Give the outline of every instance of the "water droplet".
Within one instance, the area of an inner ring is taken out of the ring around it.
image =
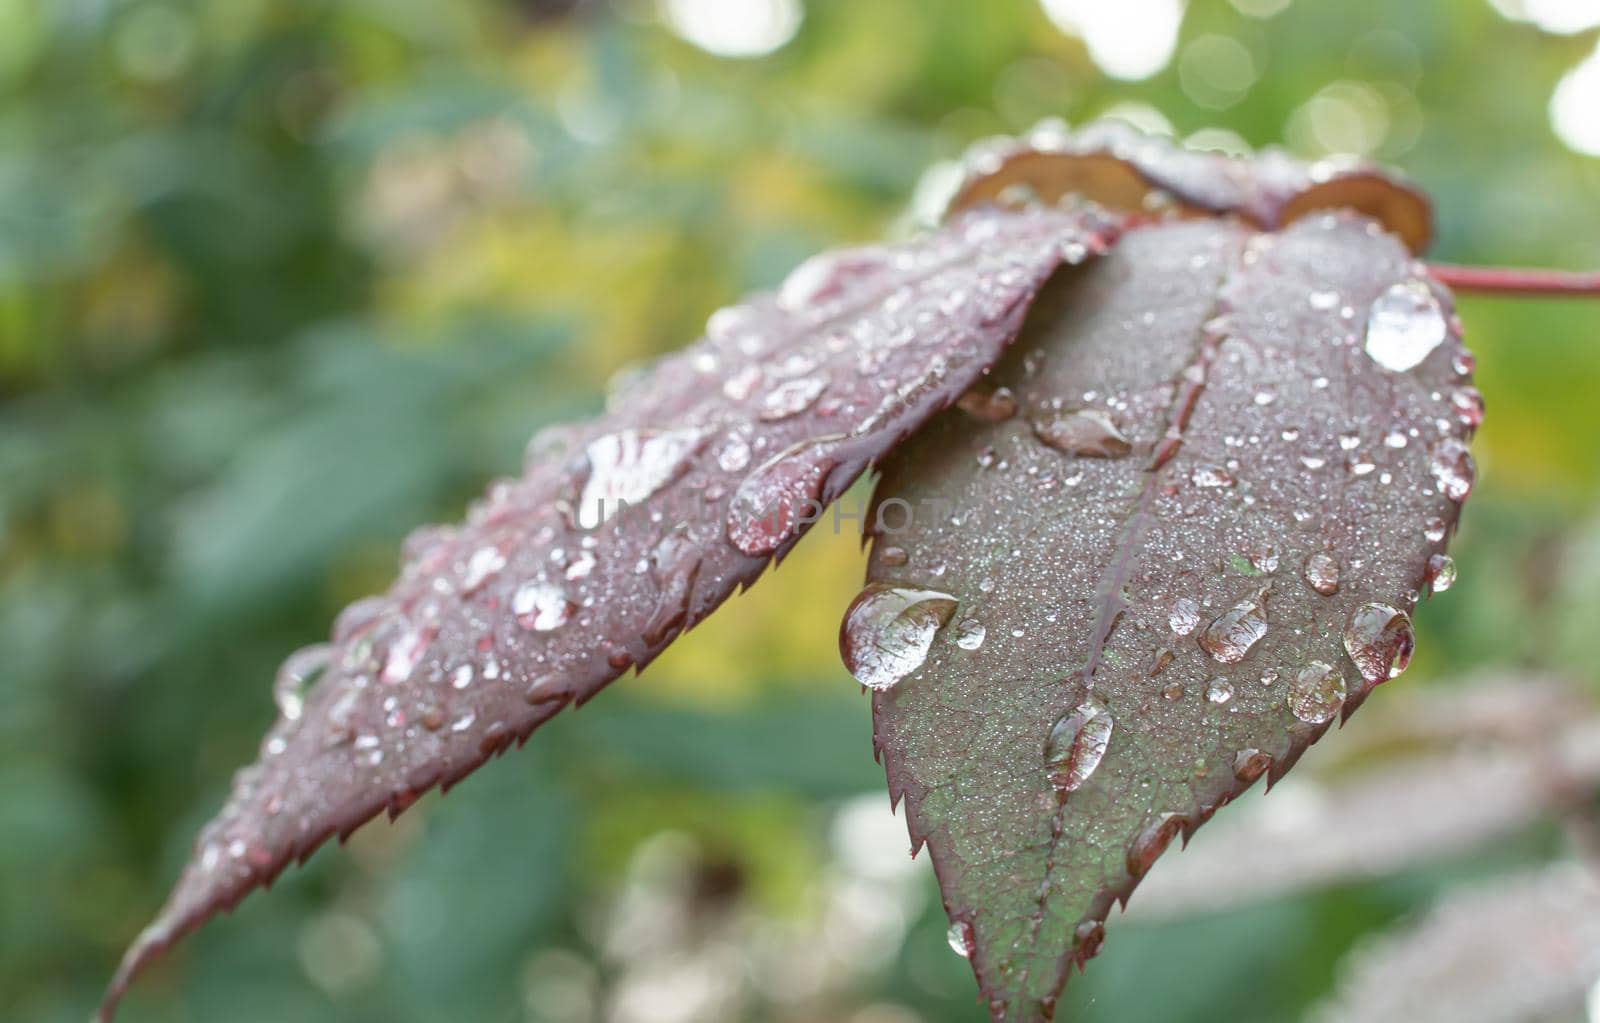
[[[1367,354],[1383,368],[1396,372],[1404,372],[1420,364],[1446,338],[1447,326],[1443,312],[1430,288],[1422,282],[1413,280],[1394,285],[1374,302],[1369,315],[1365,347]]]
[[[500,550],[492,545],[478,548],[467,560],[459,586],[460,592],[464,595],[471,595],[479,589],[506,565],[506,558]]]
[[[1304,567],[1304,574],[1307,582],[1317,593],[1330,597],[1339,591],[1341,566],[1339,561],[1327,552],[1314,552],[1307,557]]]
[[[1180,636],[1186,636],[1192,633],[1198,625],[1200,618],[1199,606],[1192,598],[1182,597],[1175,601],[1169,615],[1169,626],[1174,633]]]
[[[1135,878],[1142,878],[1184,826],[1186,818],[1179,814],[1169,812],[1158,815],[1154,822],[1141,831],[1131,845],[1126,857],[1126,869]]]
[[[1045,745],[1045,766],[1051,783],[1061,794],[1077,791],[1092,776],[1104,757],[1113,729],[1113,720],[1108,710],[1099,700],[1091,696],[1081,704],[1060,718],[1052,727]]]
[[[1077,925],[1074,932],[1074,948],[1075,958],[1080,964],[1097,955],[1104,941],[1105,933],[1103,922],[1095,920],[1086,920]]]
[[[1180,682],[1172,682],[1163,687],[1161,691],[1163,698],[1169,701],[1176,701],[1182,698],[1186,692],[1185,686]]]
[[[551,631],[566,623],[575,609],[575,605],[561,587],[547,580],[535,580],[524,584],[513,595],[511,609],[519,626],[530,631]]]
[[[782,382],[767,393],[761,401],[759,416],[763,421],[779,421],[798,414],[811,406],[827,386],[827,378],[821,374]]]
[[[1406,447],[1408,443],[1408,437],[1402,430],[1396,429],[1386,434],[1384,438],[1384,443],[1386,447],[1393,449],[1402,449]]]
[[[1311,291],[1308,296],[1308,302],[1311,308],[1321,311],[1331,310],[1337,307],[1341,301],[1339,293],[1335,291],[1319,291]]]
[[[469,664],[462,664],[453,670],[449,676],[451,686],[458,690],[464,689],[471,685],[475,676],[473,667]]]
[[[1424,537],[1431,542],[1437,543],[1444,540],[1448,529],[1446,522],[1440,517],[1429,517],[1424,524]]]
[[[902,566],[908,563],[910,557],[904,548],[894,545],[888,545],[881,548],[878,552],[878,559],[884,565],[894,567]]]
[[[1199,637],[1198,643],[1215,661],[1228,664],[1237,663],[1247,655],[1252,646],[1266,634],[1269,626],[1259,597],[1238,603],[1217,617]]]
[[[950,620],[958,603],[954,597],[938,591],[904,588],[875,583],[869,585],[858,595],[846,614],[840,636],[841,655],[848,670],[861,684],[876,690],[887,690],[923,665],[936,633]]]
[[[1484,401],[1480,392],[1475,387],[1465,386],[1453,390],[1450,401],[1461,423],[1475,430],[1483,422],[1485,410]]]
[[[1089,457],[1108,458],[1120,458],[1131,452],[1131,444],[1108,413],[1096,409],[1079,409],[1049,413],[1032,421],[1033,432],[1047,446],[1067,454]]]
[[[1225,679],[1219,678],[1211,681],[1208,686],[1206,693],[1207,701],[1219,705],[1225,704],[1231,700],[1234,694],[1233,686]]]
[[[1235,481],[1231,474],[1222,467],[1214,465],[1199,465],[1192,471],[1191,480],[1197,486],[1203,488],[1221,488],[1232,487]]]
[[[1352,612],[1343,634],[1344,646],[1350,658],[1368,683],[1378,683],[1396,677],[1408,666],[1414,650],[1415,638],[1411,620],[1405,613],[1385,604],[1368,602]]]
[[[1470,493],[1475,483],[1476,466],[1466,445],[1458,439],[1448,437],[1435,448],[1430,465],[1430,470],[1445,497],[1457,503],[1464,501]]]
[[[755,469],[742,481],[730,501],[726,522],[726,533],[731,543],[743,553],[752,556],[765,556],[773,553],[804,524],[814,520],[821,510],[820,495],[828,475],[836,465],[832,455],[835,441],[842,439],[839,434],[793,444]]]
[[[986,637],[986,628],[981,622],[974,618],[965,618],[958,622],[955,628],[955,644],[962,649],[970,651],[980,649]]]
[[[457,718],[452,722],[450,727],[452,732],[463,732],[472,726],[476,719],[475,712],[469,710],[465,713]]]
[[[398,684],[407,681],[437,633],[437,629],[432,627],[408,628],[389,647],[380,678],[385,684]]]
[[[788,312],[797,312],[840,297],[852,279],[866,277],[886,269],[889,264],[889,253],[883,249],[866,247],[819,254],[808,259],[793,270],[781,285],[777,298],[779,306]]]
[[[1008,388],[1000,387],[988,392],[977,388],[970,390],[959,399],[958,406],[969,415],[983,422],[996,423],[1006,421],[1016,414],[1018,406],[1015,396]]]
[[[704,432],[694,429],[666,431],[628,429],[593,440],[586,448],[589,473],[582,490],[576,515],[577,526],[592,530],[621,511],[625,505],[644,501],[678,476],[704,438]]]
[[[1457,577],[1457,570],[1455,562],[1450,556],[1442,554],[1433,554],[1427,561],[1427,580],[1430,592],[1436,594],[1445,592],[1453,586]]]
[[[1246,748],[1237,752],[1231,768],[1236,779],[1247,784],[1252,783],[1268,771],[1274,762],[1271,755],[1255,748]]]
[[[1332,719],[1344,702],[1346,691],[1343,676],[1333,667],[1323,662],[1312,661],[1299,670],[1295,675],[1288,692],[1288,707],[1297,719],[1308,724],[1322,724]]]
[[[947,939],[950,949],[963,958],[970,958],[974,950],[975,943],[972,925],[964,921],[957,921],[951,925],[947,933]]]
[[[1153,657],[1148,673],[1149,677],[1153,678],[1158,676],[1169,667],[1175,658],[1175,652],[1165,647],[1157,649]]]
[[[297,721],[303,712],[305,699],[329,664],[333,647],[328,644],[315,644],[296,651],[287,657],[276,674],[273,689],[273,697],[280,713],[286,721]]]

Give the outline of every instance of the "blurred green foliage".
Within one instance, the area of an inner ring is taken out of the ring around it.
[[[674,37],[644,4],[281,0],[0,0],[0,951],[0,1017],[24,1022],[85,1019],[120,949],[150,914],[273,712],[266,681],[285,652],[318,638],[343,602],[386,585],[399,539],[414,524],[453,517],[492,474],[513,471],[535,427],[595,410],[610,372],[691,339],[710,311],[828,245],[880,236],[901,218],[925,166],[985,134],[1023,129],[1040,116],[1159,110],[1180,133],[1222,126],[1250,143],[1326,144],[1309,100],[1354,95],[1355,136],[1417,177],[1438,201],[1441,259],[1600,266],[1600,162],[1562,149],[1543,113],[1554,83],[1595,41],[1506,22],[1486,3],[1296,2],[1264,19],[1212,0],[1192,2],[1173,65],[1143,83],[1112,82],[1031,1],[810,0],[796,38],[759,60],[718,59]],[[787,581],[740,599],[645,675],[540,732],[527,750],[313,863],[186,945],[134,993],[127,1020],[551,1021],[735,1018],[900,1023],[981,1018],[967,966],[948,951],[930,874],[862,862],[881,833],[848,826],[882,799],[866,709],[836,662],[834,629],[862,571],[854,537],[816,536],[783,569]],[[1462,306],[1491,414],[1479,443],[1482,481],[1457,550],[1463,583],[1421,612],[1422,654],[1403,685],[1449,685],[1467,667],[1551,665],[1592,686],[1600,562],[1600,305],[1466,300]],[[1407,878],[1167,925],[1113,926],[1104,956],[1067,990],[1063,1019],[1285,1019],[1317,999],[1349,945],[1422,902],[1450,873],[1424,869]],[[1253,74],[1209,87],[1203,56],[1245,52]],[[720,1003],[732,951],[752,956]],[[669,1006],[714,1005],[711,1016],[671,1016]]]

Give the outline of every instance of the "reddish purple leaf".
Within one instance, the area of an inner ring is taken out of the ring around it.
[[[951,513],[919,517],[875,541],[869,588],[847,616],[842,645],[850,666],[874,665],[876,738],[894,799],[905,798],[914,845],[928,844],[952,918],[997,1021],[1048,1019],[1069,967],[1096,953],[1111,903],[1125,897],[1173,838],[1187,833],[1262,774],[1281,776],[1309,743],[1409,660],[1413,609],[1473,480],[1466,442],[1481,413],[1449,300],[1394,238],[1358,216],[1325,214],[1266,236],[1218,219],[1130,230],[1110,255],[1042,295],[1022,338],[985,385],[1006,388],[1017,414],[1006,418],[947,411],[889,460],[877,499],[923,508],[945,500]],[[915,592],[920,615],[877,616],[886,588]]]
[[[495,484],[460,527],[429,527],[407,541],[402,575],[385,596],[357,602],[341,614],[329,643],[288,659],[275,689],[282,715],[266,737],[257,763],[239,772],[226,807],[204,830],[170,900],[125,956],[101,1011],[107,1017],[136,973],[171,942],[307,856],[331,834],[344,836],[383,809],[397,814],[431,786],[453,784],[571,702],[582,702],[630,667],[641,666],[790,549],[814,516],[887,450],[969,387],[1013,338],[1037,289],[1063,263],[1079,263],[1103,249],[1114,230],[1108,217],[1086,210],[976,211],[917,244],[828,254],[799,267],[778,293],[714,315],[706,340],[657,364],[594,422],[545,432],[531,442],[524,477]]]
[[[991,202],[1007,203],[1014,196],[1037,198],[1051,204],[1068,195],[1081,195],[1112,209],[1135,213],[1196,217],[1235,214],[1260,227],[1279,227],[1321,210],[1356,210],[1377,219],[1403,240],[1414,253],[1425,250],[1432,236],[1432,208],[1428,198],[1397,174],[1368,163],[1341,158],[1306,164],[1273,147],[1243,158],[1181,146],[1161,136],[1146,135],[1120,121],[1109,119],[1091,123],[1073,133],[1060,121],[1044,121],[1023,139],[1000,137],[978,145],[967,156],[968,173],[950,208],[965,209]]]

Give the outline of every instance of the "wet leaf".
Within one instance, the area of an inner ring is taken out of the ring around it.
[[[1414,253],[1426,250],[1433,234],[1431,202],[1396,172],[1349,158],[1328,159],[1314,163],[1297,160],[1275,147],[1245,157],[1186,147],[1161,136],[1144,134],[1122,121],[1105,118],[1070,132],[1061,121],[1045,121],[1021,138],[995,138],[980,144],[966,155],[967,174],[950,206],[954,210],[1030,197],[1051,204],[1070,194],[1090,198],[1113,210],[1164,216],[1201,217],[1232,213],[1259,227],[1278,227],[1323,210],[1355,210],[1373,217],[1401,238]]]
[[[952,919],[973,935],[972,962],[996,1020],[1048,1019],[1069,967],[1097,951],[1110,905],[1126,896],[1172,839],[1189,832],[1261,775],[1281,777],[1308,744],[1404,666],[1413,645],[1409,616],[1471,484],[1470,427],[1449,400],[1470,369],[1445,292],[1426,282],[1396,239],[1356,215],[1324,215],[1267,236],[1215,219],[1130,230],[1108,257],[1044,294],[1019,342],[985,384],[1014,394],[1017,416],[993,423],[954,409],[935,420],[888,462],[876,500],[947,509],[877,536],[869,577],[873,585],[938,590],[957,602],[951,621],[973,621],[986,638],[974,648],[948,626],[929,646],[926,660],[874,699],[876,738],[894,799],[906,799],[913,844],[929,846]],[[1037,424],[1092,411],[1125,439],[1115,450],[1065,450],[1041,439]],[[1395,287],[1430,289],[1414,323],[1369,314]],[[1431,345],[1412,370],[1395,371],[1377,357],[1413,343]]]
[[[714,315],[705,341],[663,361],[613,395],[610,413],[591,423],[547,431],[532,440],[523,478],[496,483],[460,527],[427,527],[408,539],[401,576],[387,594],[346,608],[328,643],[291,656],[274,686],[280,717],[265,738],[258,761],[237,774],[228,804],[204,830],[168,903],[127,954],[106,998],[106,1016],[138,970],[173,941],[308,855],[330,835],[344,836],[383,809],[397,814],[433,785],[449,786],[570,703],[582,702],[630,667],[643,667],[678,635],[784,555],[808,526],[873,460],[968,388],[1014,337],[1036,290],[1064,262],[1081,262],[1105,247],[1113,223],[1094,211],[1037,210],[1019,213],[980,211],[915,244],[828,254],[800,266],[778,293]]]

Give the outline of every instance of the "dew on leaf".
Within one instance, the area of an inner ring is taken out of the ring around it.
[[[1452,391],[1450,401],[1461,423],[1474,430],[1482,424],[1485,412],[1484,400],[1481,394],[1475,387],[1463,386]]]
[[[904,548],[896,545],[887,545],[878,550],[878,560],[883,564],[889,566],[901,566],[907,564],[909,558],[908,554]]]
[[[1434,516],[1428,518],[1424,524],[1424,535],[1427,540],[1436,543],[1443,541],[1447,534],[1447,524],[1442,518]]]
[[[957,646],[965,650],[971,651],[979,649],[982,645],[986,637],[986,628],[980,621],[974,618],[965,618],[957,623],[954,632],[954,640]]]
[[[273,686],[273,697],[280,713],[286,721],[296,721],[302,716],[306,697],[330,662],[332,647],[328,644],[316,644],[299,649],[288,656],[277,671]]]
[[[511,609],[519,626],[526,630],[544,632],[558,628],[567,622],[575,609],[575,605],[561,587],[547,580],[533,580],[520,587],[512,596]]]
[[[582,529],[594,529],[623,509],[623,505],[644,501],[678,476],[705,435],[698,429],[666,430],[643,430],[629,429],[598,438],[585,447],[589,471],[582,490],[576,514],[576,523]]]
[[[1237,751],[1232,766],[1232,771],[1236,779],[1247,784],[1255,781],[1270,769],[1274,760],[1270,754],[1255,748],[1248,748]]]
[[[1168,617],[1169,628],[1178,636],[1186,636],[1192,633],[1198,625],[1200,618],[1200,611],[1198,603],[1191,598],[1181,597],[1175,601]]]
[[[1351,660],[1368,683],[1378,683],[1394,678],[1403,672],[1410,662],[1415,647],[1415,637],[1411,620],[1406,613],[1388,605],[1374,602],[1362,605],[1352,612],[1343,633],[1344,646]]]
[[[1266,634],[1269,626],[1259,597],[1238,603],[1217,617],[1201,634],[1198,641],[1201,648],[1216,661],[1227,664],[1237,663],[1245,657],[1253,646]]]
[[[765,421],[777,421],[789,418],[800,413],[814,404],[827,385],[827,378],[821,374],[786,381],[776,386],[764,396],[760,404],[759,417]]]
[[[1199,465],[1191,472],[1191,480],[1196,486],[1208,489],[1233,487],[1235,482],[1232,475],[1223,467],[1214,465]]]
[[[1233,686],[1225,679],[1219,678],[1211,681],[1208,685],[1206,692],[1207,699],[1210,703],[1218,705],[1225,704],[1231,700],[1234,694]]]
[[[1444,496],[1457,503],[1464,501],[1469,495],[1475,483],[1476,471],[1475,463],[1465,443],[1455,438],[1446,438],[1434,450],[1430,464],[1430,470]]]
[[[1330,597],[1339,591],[1341,566],[1337,558],[1326,552],[1314,552],[1307,557],[1304,567],[1304,575],[1307,582],[1317,593]]]
[[[1019,405],[1011,389],[1000,387],[993,390],[974,389],[967,392],[958,400],[958,407],[969,415],[980,421],[993,424],[1006,421],[1016,414]]]
[[[947,932],[947,942],[952,951],[963,958],[970,958],[976,945],[972,925],[965,921],[959,921],[952,924]]]
[[[1429,557],[1426,570],[1426,577],[1430,592],[1436,594],[1448,591],[1455,583],[1457,576],[1457,566],[1450,556],[1442,554],[1434,554]]]
[[[1331,720],[1344,702],[1346,691],[1343,677],[1337,669],[1324,662],[1312,661],[1298,670],[1293,677],[1288,694],[1288,707],[1296,718],[1308,724],[1321,724]]]
[[[1033,432],[1044,444],[1063,453],[1085,457],[1108,458],[1120,458],[1132,451],[1130,442],[1109,414],[1097,409],[1077,409],[1047,413],[1034,419],[1032,423]]]
[[[1102,761],[1114,726],[1109,710],[1095,697],[1091,696],[1077,707],[1056,721],[1046,740],[1044,756],[1045,768],[1052,786],[1062,794],[1075,791],[1088,781]]]
[[[874,690],[888,690],[924,664],[936,633],[952,618],[957,602],[955,598],[939,591],[907,588],[875,583],[864,588],[846,612],[840,635],[840,649],[846,667],[858,682]]]
[[[820,510],[819,496],[828,473],[836,465],[830,454],[838,434],[794,444],[756,468],[741,482],[730,503],[726,523],[727,537],[745,555],[762,556],[772,554]]]
[[[1368,320],[1365,347],[1367,354],[1382,367],[1393,372],[1404,372],[1417,366],[1444,341],[1448,330],[1444,314],[1430,288],[1420,281],[1412,280],[1393,285],[1373,303]]]

